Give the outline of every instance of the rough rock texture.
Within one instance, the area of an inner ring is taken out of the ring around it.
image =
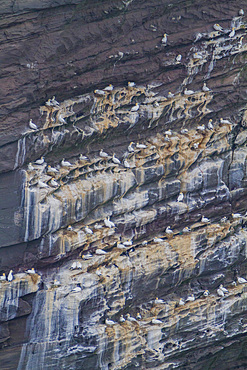
[[[33,0],[17,0],[12,2],[4,1],[0,3],[0,86],[0,272],[8,274],[11,268],[14,272],[14,281],[0,281],[0,359],[2,369],[181,369],[245,369],[247,365],[247,284],[239,284],[237,277],[246,277],[247,238],[246,127],[246,56],[247,46],[246,17],[238,13],[246,1],[185,1],[131,0],[127,1]],[[221,283],[229,290],[222,298],[216,293]],[[113,91],[102,93],[101,89],[110,84],[114,85]],[[81,262],[81,269],[69,269],[74,262]],[[54,95],[60,104],[46,105]],[[193,294],[195,299],[179,305],[181,297],[184,301]],[[29,128],[30,118],[38,127],[37,131]],[[135,319],[140,312],[141,320],[127,320],[128,313]],[[35,268],[36,274],[26,274],[25,269]],[[116,226],[107,227],[107,216]],[[219,23],[223,31],[216,31],[213,26]],[[43,164],[34,163],[41,157],[46,158]],[[128,87],[128,81],[135,81],[136,86]],[[162,42],[164,32],[168,34],[166,43]],[[62,166],[62,158],[71,163]],[[100,156],[101,149],[109,155]],[[205,82],[209,90],[201,89]],[[107,320],[112,320],[116,323],[110,326]],[[83,290],[73,292],[79,285]],[[119,322],[122,314],[126,322]],[[156,297],[164,301],[157,304]]]

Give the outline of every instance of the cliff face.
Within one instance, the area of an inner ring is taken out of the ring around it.
[[[247,284],[238,277],[246,278],[247,231],[246,224],[246,142],[246,17],[238,11],[246,5],[244,1],[148,1],[56,1],[23,1],[1,3],[0,84],[1,123],[0,129],[0,272],[8,274],[11,268],[14,272],[14,281],[1,281],[0,312],[0,358],[3,369],[177,369],[246,369]],[[112,91],[102,91],[109,84],[115,85]],[[30,118],[37,126],[37,130],[29,127]],[[229,292],[218,291],[221,283]],[[24,273],[34,266],[36,273]]]

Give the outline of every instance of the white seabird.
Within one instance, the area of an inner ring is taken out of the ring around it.
[[[95,91],[94,89],[94,94],[100,96],[104,96],[105,95],[105,91],[97,89]]]
[[[75,293],[79,292],[83,291],[82,290],[81,286],[78,286],[76,287],[71,290],[71,292],[75,292]]]
[[[141,314],[138,312],[136,316],[137,320],[141,320],[142,318]]]
[[[191,232],[191,231],[190,227],[184,227],[182,231],[183,233],[187,233]]]
[[[247,283],[247,280],[245,278],[241,277],[237,277],[237,280],[239,284],[243,284]]]
[[[193,54],[193,59],[196,60],[202,60],[203,59],[203,55],[199,52],[197,52]]]
[[[36,272],[34,268],[30,268],[32,269],[29,269],[25,271],[26,273],[31,275],[36,274]]]
[[[93,258],[93,255],[89,253],[86,254],[81,256],[83,258],[81,259],[88,260],[90,259]]]
[[[133,147],[134,143],[135,142],[130,142],[129,146],[128,147],[128,151],[130,152],[134,152],[135,151]]]
[[[59,184],[53,177],[50,181],[50,185],[53,187],[58,187],[59,185]]]
[[[116,164],[121,164],[120,160],[119,159],[115,157],[115,152],[112,157],[112,161]]]
[[[110,222],[110,217],[106,218],[108,219],[104,219],[104,223],[106,227],[110,228],[114,228],[115,226],[115,225],[111,220]]]
[[[59,172],[56,168],[49,165],[48,166],[47,171],[45,172],[50,173],[59,173]]]
[[[235,27],[233,27],[229,35],[230,39],[231,38],[235,36]]]
[[[66,120],[64,119],[61,113],[59,114],[58,115],[58,121],[62,124],[67,124]]]
[[[94,226],[95,229],[97,230],[102,228],[103,226],[98,224],[97,222]]]
[[[130,168],[130,166],[127,160],[125,159],[123,163],[124,167],[126,168]]]
[[[224,297],[224,291],[223,293],[222,289],[218,288],[217,291],[218,296],[223,297]]]
[[[184,198],[184,194],[181,192],[180,191],[178,198],[177,197],[177,202],[182,202]]]
[[[190,131],[187,129],[182,129],[181,132],[181,134],[186,134]]]
[[[158,324],[162,324],[163,322],[161,320],[153,318],[151,321],[151,323],[155,325]]]
[[[224,287],[222,284],[219,286],[219,290],[220,288],[223,292],[224,293],[229,293],[227,289],[225,288]]]
[[[34,162],[35,164],[42,165],[45,161],[43,155],[42,157]]]
[[[9,274],[8,275],[7,279],[10,283],[13,279],[13,270],[10,270]]]
[[[195,301],[195,297],[193,293],[192,295],[187,297],[186,302],[191,302]]]
[[[170,136],[172,135],[172,131],[170,129],[166,131],[165,130],[164,134]]]
[[[210,292],[207,290],[206,289],[203,293],[204,297],[206,297],[210,295]]]
[[[122,316],[124,315],[121,315],[119,321],[121,323],[122,323],[126,321],[124,317]]]
[[[105,323],[106,325],[111,326],[112,326],[116,324],[113,320],[107,319],[106,318]]]
[[[60,281],[59,281],[55,279],[52,285],[54,287],[60,287],[61,285]]]
[[[184,90],[184,94],[186,95],[190,95],[194,94],[194,91],[192,90],[188,90],[186,87]]]
[[[72,167],[73,166],[69,161],[65,161],[64,157],[61,162],[61,165],[64,167]]]
[[[128,82],[128,88],[132,88],[136,86],[135,82]]]
[[[167,233],[165,234],[172,235],[173,235],[173,231],[171,230],[170,226],[168,226],[165,231]]]
[[[139,103],[136,103],[135,106],[134,105],[131,109],[131,112],[135,112],[139,110],[140,106]]]
[[[133,243],[131,239],[126,240],[128,241],[123,242],[123,245],[128,246],[132,246]]]
[[[180,298],[179,303],[180,307],[181,306],[185,305],[185,302],[183,298]]]
[[[85,226],[85,230],[86,234],[93,234],[93,232],[89,227]]]
[[[241,218],[243,216],[239,213],[232,213],[232,218],[235,219]]]
[[[50,100],[52,105],[58,107],[59,107],[59,103],[55,98],[55,96],[53,96],[51,100]]]
[[[108,84],[110,85],[106,87],[102,90],[109,92],[113,91],[114,88],[112,84]]]
[[[220,123],[223,124],[230,124],[231,126],[232,123],[230,121],[226,119],[220,118]]]
[[[206,223],[210,223],[210,220],[206,217],[202,216],[201,221],[201,222]]]
[[[33,123],[32,119],[30,119],[29,123],[29,127],[33,130],[38,130],[38,126],[37,128],[36,124]]]
[[[99,154],[100,156],[100,157],[104,158],[108,158],[109,156],[105,151],[104,153],[103,149],[101,149]]]
[[[84,156],[81,154],[80,153],[79,160],[82,161],[88,161],[89,160],[88,157]]]
[[[153,239],[153,242],[158,243],[160,243],[164,241],[163,239],[156,237]]]
[[[157,296],[154,301],[154,304],[163,304],[166,302],[162,299],[159,299]]]
[[[245,10],[241,9],[239,11],[239,16],[243,16],[244,15],[244,11]]]
[[[166,32],[163,36],[162,41],[161,39],[162,44],[165,44],[163,45],[167,44],[167,35]]]
[[[221,31],[222,33],[223,29],[219,24],[214,24],[213,28],[217,31]]]
[[[71,225],[68,225],[67,230],[69,231],[73,231],[73,229]]]
[[[4,272],[0,277],[0,281],[6,281],[6,275]]]
[[[205,131],[205,125],[204,124],[202,125],[197,126],[197,130],[200,131]]]
[[[126,316],[127,320],[131,322],[137,322],[137,320],[135,318],[131,317],[129,313],[127,313]]]
[[[202,90],[203,92],[207,92],[211,90],[206,86],[206,82],[204,82],[203,85]]]
[[[176,56],[176,63],[180,63],[182,59],[182,55],[180,54]]]
[[[168,98],[170,98],[174,97],[174,94],[170,92],[168,92]]]
[[[136,146],[136,148],[141,149],[145,149],[148,147],[144,144],[141,144],[137,143]]]
[[[95,252],[95,254],[99,255],[103,255],[107,254],[107,252],[101,249],[96,249]]]
[[[77,262],[73,262],[69,269],[71,270],[75,270],[77,267]]]
[[[213,128],[214,128],[212,123],[213,121],[211,118],[208,122],[208,128],[209,130],[213,130]]]
[[[117,242],[117,248],[122,249],[127,249],[128,247],[123,244],[119,242]]]
[[[159,104],[156,100],[153,104],[154,107],[157,108],[159,107]]]

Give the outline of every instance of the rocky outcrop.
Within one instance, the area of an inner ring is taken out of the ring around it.
[[[0,357],[5,368],[12,369],[132,369],[137,368],[230,369],[245,368],[246,359],[245,351],[247,286],[239,277],[246,278],[246,111],[245,55],[246,51],[246,19],[239,11],[245,4],[210,1],[205,4],[200,1],[170,4],[165,1],[138,1],[100,2],[96,8],[89,2],[63,1],[58,2],[22,1],[1,5],[3,38],[0,50],[3,62],[0,78],[4,93],[0,98],[3,107],[1,131],[0,251],[1,271],[7,275],[10,269],[14,269],[14,281],[1,281]],[[30,118],[38,128],[29,128]],[[36,273],[24,273],[33,266]],[[222,283],[227,291],[218,290]]]

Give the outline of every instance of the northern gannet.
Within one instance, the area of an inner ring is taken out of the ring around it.
[[[199,131],[205,131],[206,128],[204,124],[202,125],[197,126],[196,130],[197,129]]]
[[[54,106],[59,107],[59,103],[55,98],[55,96],[53,96],[51,100],[51,104]]]
[[[128,88],[132,88],[136,86],[135,82],[128,82]]]
[[[163,239],[155,237],[153,240],[153,242],[158,243],[160,243],[164,241]]]
[[[219,290],[220,288],[223,292],[224,293],[229,293],[227,289],[225,288],[224,287],[222,284],[219,286]]]
[[[0,277],[0,281],[6,281],[6,275],[4,272]]]
[[[224,218],[221,218],[220,222],[223,223],[227,222],[228,221],[227,217],[222,217]]]
[[[122,249],[127,249],[128,247],[123,244],[119,242],[117,242],[117,248]]]
[[[193,54],[193,59],[196,60],[202,60],[203,59],[203,55],[201,53],[197,52]]]
[[[85,226],[85,230],[86,234],[91,234],[89,235],[93,234],[93,232],[89,227]]]
[[[93,258],[93,255],[89,253],[85,254],[84,256],[84,253],[81,257],[83,258],[81,259],[88,260],[90,259]]]
[[[135,112],[139,110],[140,106],[139,103],[136,103],[135,106],[134,105],[131,109],[131,112]]]
[[[243,284],[247,283],[247,280],[245,278],[241,277],[237,277],[237,280],[239,284]]]
[[[221,118],[220,119],[220,123],[223,124],[230,124],[231,126],[231,122],[228,120]]]
[[[206,223],[210,223],[210,220],[207,218],[203,216],[202,215],[201,222]]]
[[[119,321],[121,323],[125,322],[126,321],[123,316],[124,315],[121,315]]]
[[[34,268],[30,268],[32,269],[28,269],[27,271],[24,271],[28,274],[33,275],[31,274],[36,274],[36,272]]]
[[[126,168],[130,168],[130,166],[127,160],[125,159],[123,163],[124,167]]]
[[[59,173],[59,172],[56,168],[49,165],[48,166],[47,171],[45,172],[50,173]]]
[[[176,63],[180,63],[182,59],[182,54],[181,56],[180,54],[176,56]]]
[[[167,44],[167,35],[166,32],[163,36],[162,41],[161,39],[162,44]]]
[[[95,229],[97,230],[102,228],[103,226],[98,224],[97,222],[94,226]]]
[[[181,132],[182,134],[186,134],[190,131],[187,129],[182,129]]]
[[[107,252],[101,249],[96,249],[95,252],[95,254],[99,255],[103,255],[107,254]]]
[[[232,213],[232,218],[235,219],[241,218],[243,216],[239,213],[234,213],[236,214]]]
[[[172,135],[172,131],[170,129],[166,131],[165,130],[164,134],[170,136]]]
[[[131,142],[128,147],[128,151],[130,152],[134,152],[135,151],[133,147],[134,143],[135,142]]]
[[[114,228],[115,226],[115,225],[111,220],[110,222],[110,217],[109,217],[105,219],[104,218],[104,223],[106,227],[110,228]]]
[[[187,233],[191,232],[191,231],[190,227],[184,227],[182,231],[183,233]]]
[[[69,161],[65,161],[64,157],[61,162],[61,165],[64,167],[72,167],[73,166]]]
[[[53,177],[50,181],[50,185],[53,187],[58,187],[59,185],[59,184]]]
[[[158,324],[162,324],[163,322],[161,320],[153,318],[151,321],[151,323],[155,325]]]
[[[79,283],[78,283],[77,287],[73,288],[71,291],[71,292],[75,292],[75,293],[83,291],[82,290],[82,289]]]
[[[219,288],[218,287],[217,292],[218,296],[223,297],[224,297],[224,292]]]
[[[245,10],[241,9],[239,11],[239,16],[243,16],[244,15],[244,11]]]
[[[77,262],[73,262],[69,269],[71,270],[75,270],[77,267]]]
[[[114,88],[112,84],[110,84],[110,85],[104,88],[103,90],[109,92],[113,91]]]
[[[190,90],[189,91],[186,87],[184,90],[184,94],[186,95],[190,95],[194,94],[194,91]]]
[[[38,186],[41,188],[49,188],[49,186],[47,184],[40,180],[38,180]]]
[[[165,231],[167,233],[165,234],[172,235],[173,235],[173,231],[171,230],[170,226],[168,226]]]
[[[52,285],[54,287],[60,287],[61,285],[60,281],[59,281],[55,279]]]
[[[100,156],[100,157],[104,158],[108,158],[109,156],[105,151],[104,153],[103,149],[101,149],[99,154]]]
[[[105,95],[105,91],[96,89],[95,91],[94,89],[94,94],[100,96],[104,96]]]
[[[181,306],[185,305],[185,302],[183,298],[180,298],[179,303],[180,307]]]
[[[148,147],[144,144],[141,144],[137,143],[136,146],[136,148],[141,149],[145,149]]]
[[[199,143],[194,143],[193,146],[194,149],[197,149],[199,147]]]
[[[210,295],[210,292],[207,290],[206,289],[203,293],[204,297],[206,297]]]
[[[126,316],[127,320],[131,322],[137,322],[137,320],[135,318],[131,317],[129,313],[127,313]]]
[[[38,130],[38,126],[37,128],[36,124],[33,123],[32,119],[30,119],[29,123],[29,127],[33,130]]]
[[[137,320],[141,320],[142,318],[141,314],[139,313],[137,313],[137,317],[136,315]]]
[[[62,124],[67,124],[66,120],[64,119],[61,113],[58,115],[58,121]]]
[[[174,96],[174,94],[170,92],[168,92],[168,98],[173,98]]]
[[[178,198],[177,197],[177,202],[182,202],[184,198],[184,194],[181,192],[180,191]]]
[[[120,160],[119,159],[115,157],[115,152],[112,157],[112,161],[116,164],[121,164]]]
[[[233,27],[229,35],[230,39],[231,38],[235,36],[235,27]]]
[[[7,279],[10,283],[13,279],[13,270],[10,270],[9,274],[8,275]]]
[[[43,155],[42,157],[34,162],[34,163],[38,165],[42,165],[45,161]]]
[[[159,104],[156,100],[153,104],[153,105],[155,108],[159,107]]]
[[[166,302],[162,299],[159,299],[157,296],[154,301],[154,304],[163,304]]]
[[[69,231],[73,231],[73,229],[71,225],[68,225],[67,230]]]
[[[223,29],[219,24],[214,24],[213,28],[217,31],[221,31],[222,33]]]
[[[116,324],[114,321],[109,319],[105,319],[105,324],[109,326],[112,326]]]
[[[213,130],[213,123],[212,125],[213,120],[211,118],[208,122],[208,128],[209,130]]]
[[[128,246],[132,246],[133,243],[131,239],[126,240],[128,241],[123,242],[123,245]]]
[[[192,295],[187,297],[186,302],[188,301],[191,302],[195,301],[195,297],[193,293]]]
[[[99,268],[100,267],[98,267],[95,272],[97,276],[102,276],[102,274]]]
[[[88,161],[89,160],[88,157],[84,156],[81,154],[80,153],[79,160],[82,161]]]
[[[204,82],[203,85],[202,90],[203,92],[207,92],[211,90],[206,86],[206,82]]]

